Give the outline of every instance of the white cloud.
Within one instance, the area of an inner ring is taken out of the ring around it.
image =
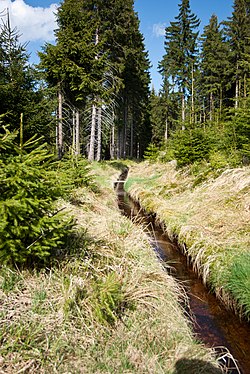
[[[159,24],[154,24],[153,27],[153,33],[156,37],[160,37],[165,35],[165,31],[166,25],[165,23],[157,23]]]
[[[31,41],[54,41],[54,34],[53,30],[57,28],[55,15],[57,8],[57,4],[52,4],[47,8],[37,7],[33,7],[27,4],[26,4],[24,0],[0,0],[0,8],[1,18],[6,21],[6,15],[5,17],[7,8],[9,9],[10,19],[12,30],[15,26],[19,33],[23,35],[20,38],[22,42]]]

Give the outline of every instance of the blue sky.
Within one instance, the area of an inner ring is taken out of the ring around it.
[[[32,62],[38,62],[36,53],[46,41],[53,42],[53,31],[56,27],[54,14],[56,10],[56,0],[0,0],[0,12],[9,7],[10,12],[12,27],[16,26],[22,34],[22,42],[29,42],[28,49],[31,54],[31,58]],[[157,71],[158,63],[164,54],[164,28],[169,25],[170,21],[174,21],[174,17],[178,15],[179,9],[178,5],[182,0],[135,0],[135,10],[137,11],[140,21],[140,28],[145,38],[145,47],[149,52],[149,56],[152,66],[151,71],[152,83],[157,91],[161,85],[161,77]],[[233,0],[190,0],[191,11],[201,20],[201,32],[204,26],[208,24],[210,18],[213,13],[217,15],[220,21],[226,20],[232,13]]]

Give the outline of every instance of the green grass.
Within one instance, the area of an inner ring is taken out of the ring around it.
[[[16,289],[22,285],[22,277],[20,273],[9,268],[5,266],[4,265],[1,269],[0,274],[0,288],[3,292],[8,293],[15,290]]]
[[[196,165],[195,175],[188,169],[176,170],[169,164],[151,164],[145,163],[133,165],[130,170],[130,177],[134,182],[129,185],[128,191],[147,211],[156,213],[158,218],[164,223],[170,236],[178,236],[179,243],[185,246],[187,252],[192,259],[194,267],[205,283],[209,284],[218,296],[222,297],[227,305],[235,308],[238,304],[238,311],[250,320],[249,308],[250,302],[250,295],[247,291],[249,270],[247,253],[249,253],[250,231],[249,221],[250,191],[250,168],[228,169],[223,172],[215,170],[210,177],[203,178],[197,183],[199,176],[198,166]],[[149,188],[146,176],[154,175],[158,174],[159,178],[154,178],[154,184]],[[201,174],[205,171],[201,168]]]
[[[59,253],[57,258],[45,269],[20,271],[0,268],[1,290],[0,314],[2,318],[0,324],[0,370],[9,373],[27,372],[34,373],[142,373],[175,373],[177,363],[185,357],[190,360],[198,360],[195,365],[197,374],[202,372],[203,366],[199,362],[205,362],[214,369],[219,366],[211,350],[206,348],[195,339],[183,308],[185,297],[181,288],[164,270],[150,246],[145,232],[119,213],[117,206],[117,199],[114,193],[112,182],[119,174],[119,170],[107,165],[93,164],[92,176],[99,189],[98,194],[86,186],[74,192],[75,200],[60,201],[59,206],[70,212],[77,220],[77,226],[68,241],[66,249]]]
[[[233,296],[243,308],[243,313],[246,318],[250,319],[250,253],[244,253],[235,258],[232,266],[230,270],[229,277],[228,281],[226,285],[226,289],[230,291]]]
[[[128,178],[124,185],[125,190],[128,191],[133,184],[142,184],[148,188],[149,188],[153,187],[156,183],[155,182],[159,177],[160,179],[160,175],[155,175],[147,178],[131,177]]]

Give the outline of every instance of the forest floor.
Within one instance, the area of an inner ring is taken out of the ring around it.
[[[140,205],[148,211],[156,213],[157,218],[165,227],[170,237],[177,238],[184,253],[190,257],[195,270],[227,306],[232,308],[242,316],[249,320],[250,316],[250,167],[246,167],[221,171],[215,174],[211,173],[209,177],[199,173],[193,174],[190,169],[176,170],[174,163],[160,164],[145,162],[138,164],[131,164],[129,175],[125,188],[134,199],[140,202]]]
[[[65,208],[76,220],[75,232],[69,240],[68,251],[51,265],[39,270],[21,270],[2,267],[0,271],[0,373],[146,373],[193,374],[222,372],[212,350],[207,348],[196,340],[192,332],[191,323],[185,311],[185,298],[183,290],[172,277],[168,275],[149,244],[147,234],[119,212],[113,184],[121,172],[113,167],[106,164],[93,164],[91,172],[96,188],[79,188],[72,193],[68,201],[61,200],[58,205]],[[160,185],[165,187],[165,196],[178,193],[178,189],[182,188],[183,192],[187,188],[176,183],[177,173],[171,172],[171,188],[168,193],[166,187],[168,180],[164,173],[157,169],[161,174],[162,181]],[[131,168],[131,175],[148,170],[149,165]],[[136,190],[135,183],[130,191],[143,201],[143,191]],[[186,240],[194,231],[189,229],[189,234],[180,230],[178,234]],[[151,168],[152,180],[159,175]],[[175,216],[184,214],[176,207]],[[146,191],[146,196],[152,196],[155,192]],[[152,209],[158,211],[160,206],[153,205]],[[175,210],[170,203],[169,212]],[[159,201],[157,196],[154,205]]]

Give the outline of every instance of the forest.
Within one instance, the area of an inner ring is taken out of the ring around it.
[[[162,75],[162,86],[158,94],[154,89],[150,90],[149,59],[139,27],[139,19],[133,8],[133,1],[123,2],[118,0],[103,2],[81,1],[74,5],[68,0],[60,5],[57,16],[58,27],[55,31],[56,45],[46,43],[40,53],[40,63],[36,66],[30,66],[26,46],[19,43],[18,29],[12,30],[10,19],[5,20],[1,27],[1,120],[3,125],[8,123],[10,131],[19,129],[21,114],[25,125],[24,138],[28,139],[35,134],[41,135],[55,153],[55,146],[59,158],[69,154],[81,155],[89,160],[154,157],[164,160],[177,159],[180,167],[199,160],[207,160],[213,163],[238,165],[249,161],[249,1],[235,0],[231,17],[219,24],[216,14],[212,15],[202,34],[199,33],[200,20],[191,11],[189,1],[182,1],[179,5],[179,13],[165,30],[165,54],[159,62],[159,71]]]
[[[187,320],[183,290],[165,271],[150,247],[146,233],[119,213],[113,187],[122,171],[130,167],[130,175],[124,187],[134,199],[140,201],[147,212],[156,212],[193,261],[195,270],[213,292],[244,319],[250,320],[249,274],[250,270],[248,218],[249,214],[250,110],[250,0],[234,0],[231,17],[220,23],[214,13],[201,33],[199,19],[192,11],[189,0],[180,0],[178,15],[166,26],[164,42],[165,51],[157,67],[163,79],[159,93],[151,86],[150,63],[133,0],[63,0],[58,9],[54,44],[45,43],[39,54],[39,64],[30,64],[27,44],[21,44],[18,28],[12,28],[9,12],[1,16],[0,33],[0,315],[0,372],[107,373],[220,373],[224,372],[217,354],[197,341]],[[81,367],[84,359],[86,371]]]

